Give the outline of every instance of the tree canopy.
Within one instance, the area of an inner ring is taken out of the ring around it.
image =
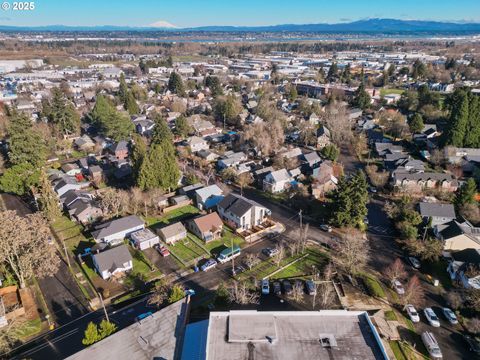
[[[458,147],[471,147],[476,148],[480,147],[480,101],[479,97],[472,94],[469,90],[457,89],[447,100],[447,105],[450,110],[449,127],[446,136],[446,144]]]
[[[134,131],[134,125],[126,114],[118,112],[105,96],[99,95],[97,97],[95,106],[91,114],[93,121],[106,136],[111,138],[116,141],[124,140],[128,139],[129,135]]]
[[[63,135],[69,135],[78,133],[80,128],[80,115],[78,114],[70,100],[66,97],[65,93],[58,87],[54,87],[52,90],[52,97],[51,102],[45,99],[42,103],[42,114],[47,117],[48,121],[53,124],[54,128]]]
[[[172,92],[179,95],[183,95],[185,93],[185,89],[182,78],[181,77],[178,73],[174,72],[173,71],[170,75],[168,83],[168,89]]]
[[[335,226],[344,227],[363,227],[364,219],[367,214],[368,192],[368,185],[364,171],[359,171],[349,178],[343,177],[340,178],[336,189],[327,195],[327,197],[330,201],[331,217],[331,221]]]

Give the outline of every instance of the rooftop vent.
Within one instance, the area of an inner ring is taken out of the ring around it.
[[[323,348],[329,348],[336,347],[337,345],[335,338],[332,334],[322,334],[320,337],[320,342]]]

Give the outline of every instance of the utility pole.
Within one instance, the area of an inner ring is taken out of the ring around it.
[[[71,266],[69,257],[66,246],[65,241],[63,241],[63,245],[65,254],[67,261],[68,267],[70,268]]]
[[[232,259],[232,274],[235,275],[234,261],[233,252],[233,235],[231,238],[231,243]]]
[[[108,314],[105,307],[102,295],[99,292],[99,297],[105,314],[105,316],[108,322],[110,322],[109,319]]]
[[[300,229],[301,232],[303,224],[302,217],[302,209],[300,209],[299,212]]]

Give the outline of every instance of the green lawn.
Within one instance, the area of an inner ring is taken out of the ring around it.
[[[315,248],[307,248],[308,256],[286,268],[273,276],[272,279],[276,279],[297,277],[301,277],[307,275],[311,275],[314,267],[319,271],[327,264],[328,260],[327,255],[323,253],[319,250]]]
[[[385,95],[394,94],[401,94],[406,90],[400,89],[388,89],[384,88],[380,90],[380,95],[385,96]]]
[[[161,272],[152,264],[150,262],[144,255],[141,251],[129,247],[130,253],[132,254],[133,262],[133,272],[132,270],[134,276],[141,276],[147,281],[161,276]]]
[[[190,234],[186,239],[178,241],[173,245],[167,245],[167,248],[178,257],[182,260],[183,263],[187,264],[196,258],[203,256],[208,257],[208,254],[199,246],[197,244],[194,240],[192,240]]]
[[[367,274],[361,274],[361,276],[370,294],[370,295],[375,296],[381,298],[386,298],[386,295],[384,290],[380,283],[373,275]]]
[[[34,335],[38,334],[42,329],[42,325],[40,317],[35,319],[27,321],[26,322],[21,324],[17,330],[16,328],[16,333],[19,337],[20,339],[25,340]]]
[[[389,341],[390,348],[391,348],[395,356],[395,359],[398,360],[408,360],[408,359],[404,354],[404,349],[398,341]]]
[[[221,238],[217,240],[211,241],[205,244],[205,247],[213,254],[217,254],[221,251],[226,247],[232,247],[232,241],[233,239],[233,244],[242,247],[246,245],[245,240],[241,237],[235,234],[233,230],[224,225],[223,233]],[[201,242],[203,240],[197,239]]]
[[[385,311],[385,319],[388,321],[396,321],[398,320],[395,312],[393,311],[395,310],[387,310],[389,311]]]
[[[147,225],[153,227],[161,227],[175,222],[180,221],[186,218],[189,218],[199,213],[199,210],[195,207],[191,205],[186,205],[186,206],[176,209],[160,217],[145,217],[144,219]]]
[[[294,277],[299,277],[312,274],[312,266],[317,266],[320,270],[326,263],[326,256],[317,249],[309,247],[307,250],[308,256],[284,269],[272,277],[272,279],[276,279]],[[268,276],[283,266],[284,266],[303,256],[305,254],[300,254],[294,256],[288,257],[282,260],[282,261],[278,267],[274,263],[272,259],[266,260],[262,262],[253,268],[241,274],[238,278],[245,279],[252,277],[256,279],[261,279]]]
[[[83,233],[82,234],[83,229],[81,225],[77,224],[65,216],[62,216],[53,223],[52,227],[55,232],[60,239],[65,242],[69,249],[76,252],[77,248],[81,242],[85,242],[90,243],[90,240],[87,240]]]

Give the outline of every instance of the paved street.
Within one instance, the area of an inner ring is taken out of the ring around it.
[[[88,312],[86,300],[81,292],[66,263],[62,259],[57,273],[50,277],[38,278],[38,282],[42,293],[44,297],[49,310],[55,323],[61,325],[67,323],[81,315]],[[27,215],[32,211],[17,197],[7,194],[1,194],[5,206],[10,210],[15,210],[21,215]]]

